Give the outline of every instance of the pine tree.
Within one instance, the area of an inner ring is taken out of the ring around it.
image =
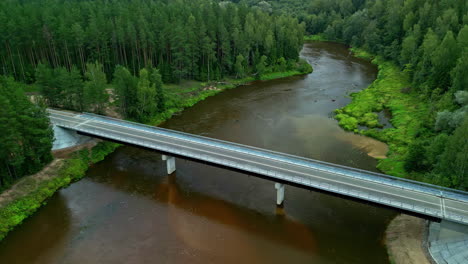
[[[84,91],[83,96],[84,98],[83,103],[85,107],[84,108],[90,111],[93,111],[100,114],[103,114],[105,110],[105,106],[108,100],[108,94],[106,91],[107,82],[105,73],[103,71],[103,65],[96,61],[95,63],[86,63],[86,70],[85,74],[86,80],[84,84]]]
[[[447,144],[441,158],[436,170],[437,172],[442,174],[450,180],[451,187],[461,187],[467,190],[468,186],[468,137],[465,135],[468,135],[468,119],[466,115],[464,122],[457,128],[452,136],[448,139]]]
[[[122,66],[117,66],[114,72],[113,79],[113,83],[115,91],[116,98],[117,104],[118,102],[120,112],[126,117],[131,118],[137,118],[137,84],[138,80],[132,75],[128,69]]]
[[[436,87],[439,87],[445,89],[451,85],[450,74],[449,74],[455,65],[457,61],[459,54],[459,48],[455,39],[452,32],[448,31],[445,36],[439,47],[435,50],[431,59],[433,65],[432,78]]]

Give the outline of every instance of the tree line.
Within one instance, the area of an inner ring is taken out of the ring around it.
[[[172,82],[176,83],[184,79],[203,81],[218,80],[228,77],[239,78],[250,76],[260,77],[270,71],[285,71],[302,67],[298,62],[305,26],[296,19],[286,15],[275,15],[243,5],[207,0],[63,0],[0,0],[0,102],[3,106],[0,112],[0,131],[5,133],[0,139],[0,189],[4,188],[22,176],[37,172],[52,159],[50,152],[52,146],[53,136],[44,106],[104,114],[109,106],[114,106],[126,118],[143,122],[166,110],[167,101],[162,83]],[[33,105],[23,93],[26,84],[32,84],[39,88],[42,105]]]
[[[405,170],[426,181],[451,187],[468,189],[468,120],[468,108],[467,104],[468,92],[468,2],[463,0],[288,0],[268,0],[274,12],[287,13],[293,15],[306,24],[306,31],[310,34],[321,34],[327,39],[343,42],[356,47],[360,47],[394,62],[400,66],[402,70],[408,73],[412,81],[412,93],[422,94],[431,107],[413,140],[405,159]],[[243,0],[248,4],[261,9],[265,7],[265,1]]]
[[[246,5],[235,5],[231,3],[206,0],[180,0],[176,1],[158,0],[90,0],[76,1],[54,0],[9,0],[0,2],[0,42],[3,47],[0,51],[0,73],[30,83],[35,81],[35,69],[41,64],[46,64],[54,68],[62,67],[68,71],[86,72],[88,62],[97,62],[101,64],[108,80],[112,78],[113,71],[118,64],[125,67],[136,76],[142,68],[155,67],[159,69],[164,82],[177,82],[182,79],[209,80],[216,80],[226,76],[240,76],[257,72],[256,66],[263,60],[267,65],[276,65],[285,62],[297,61],[302,42],[305,26],[289,16],[283,15],[271,15],[260,10],[250,8]]]
[[[79,71],[74,67],[69,71],[64,67],[53,68],[40,63],[36,69],[36,84],[47,106],[83,112],[92,112],[104,115],[110,104],[110,97],[112,97],[116,106],[118,111],[126,118],[142,122],[146,122],[156,114],[164,111],[166,107],[164,95],[162,77],[158,69],[151,67],[144,68],[139,71],[138,75],[133,75],[126,67],[117,65],[113,74],[113,80],[110,84],[107,80],[103,65],[98,62],[86,64],[84,75],[82,76]]]
[[[16,180],[23,176],[32,174],[38,171],[46,164],[52,160],[51,150],[53,139],[53,133],[49,124],[49,120],[44,106],[36,105],[30,102],[25,95],[23,91],[24,84],[16,82],[11,78],[4,77],[0,76],[0,117],[0,130],[2,134],[0,137],[0,167],[0,190],[4,189]]]

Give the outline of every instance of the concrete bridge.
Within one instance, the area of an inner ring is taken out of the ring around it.
[[[220,140],[185,133],[87,113],[73,113],[48,109],[57,139],[54,148],[61,148],[83,140],[82,136],[96,137],[155,150],[163,153],[163,159],[166,160],[168,175],[176,170],[175,156],[204,162],[250,173],[273,180],[277,191],[277,205],[282,207],[284,200],[284,184],[291,184],[306,188],[312,188],[352,198],[364,200],[422,216],[468,225],[468,193],[390,176],[286,154]]]

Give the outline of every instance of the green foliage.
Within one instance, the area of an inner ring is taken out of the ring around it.
[[[467,143],[468,115],[467,98],[468,92],[464,91],[458,91],[455,95],[455,100],[461,107],[452,112],[447,110],[437,113],[434,129],[434,133],[424,133],[424,130],[420,129],[419,135],[409,147],[409,152],[405,161],[405,168],[409,171],[415,171],[422,180],[454,188],[467,189],[468,185],[466,167],[468,163],[468,156],[464,153],[468,152]]]
[[[44,97],[48,105],[54,107],[59,107],[67,109],[80,111],[84,110],[84,96],[83,94],[84,90],[82,78],[78,70],[74,67],[69,71],[62,67],[60,67],[53,69],[43,64],[40,64],[36,69],[36,86]]]
[[[87,62],[97,62],[103,67],[99,67],[109,80],[117,65],[125,66],[134,76],[143,68],[158,67],[163,81],[177,83],[185,79],[205,81],[219,80],[228,76],[251,74],[255,73],[259,59],[265,55],[268,59],[268,64],[272,65],[280,58],[297,61],[302,44],[305,26],[292,17],[269,12],[267,1],[258,8],[249,8],[243,4],[238,5],[209,0],[183,0],[177,1],[155,0],[114,1],[100,0],[67,1],[59,0],[35,0],[29,1],[11,0],[0,3],[0,25],[7,25],[0,28],[0,42],[5,44],[0,51],[0,64],[1,74],[14,76],[18,80],[29,82],[34,80],[36,74],[42,79],[50,80],[50,73],[42,70],[35,71],[36,65],[42,63],[54,69],[63,68],[69,71],[74,66],[84,74],[88,69]],[[51,95],[60,93],[63,88],[49,84],[46,89]],[[99,102],[89,101],[89,107],[102,112],[102,106]],[[239,55],[243,56],[243,73],[239,74],[239,65],[235,65]],[[99,92],[95,99],[100,101],[103,94]],[[48,96],[52,104],[56,104],[53,96]]]
[[[154,86],[151,82],[148,70],[142,69],[140,73],[139,79],[137,87],[137,105],[138,117],[143,123],[150,117],[154,114],[157,107],[156,96],[156,90]]]
[[[132,75],[128,69],[120,65],[116,67],[113,76],[113,82],[114,90],[116,97],[116,101],[118,108],[120,112],[124,117],[129,118],[136,118],[137,114],[137,87],[138,79]]]
[[[328,41],[328,39],[326,39],[326,37],[322,34],[317,34],[313,35],[308,35],[304,36],[304,40],[307,41]]]
[[[267,58],[266,56],[262,56],[256,66],[256,75],[258,79],[262,79],[261,78],[266,72],[267,67],[266,62]]]
[[[401,72],[396,65],[378,56],[372,60],[379,66],[379,73],[377,78],[368,88],[357,93],[351,94],[353,99],[351,103],[341,109],[336,110],[337,115],[335,117],[340,121],[339,124],[347,130],[356,131],[365,135],[370,136],[385,142],[389,145],[389,151],[387,159],[379,161],[378,168],[386,173],[402,177],[406,176],[404,165],[409,146],[418,132],[421,125],[426,120],[424,116],[427,111],[428,107],[419,97],[418,93],[404,93],[401,91],[410,86],[409,77],[406,73]],[[364,130],[357,130],[358,125],[366,126],[370,128],[383,126],[378,121],[376,113],[384,109],[389,109],[392,114],[391,122],[394,128],[379,130],[374,129]],[[352,50],[358,57],[362,57],[368,59],[373,57],[370,53],[357,49]],[[415,151],[410,155],[415,158],[419,153]]]
[[[245,60],[241,53],[236,58],[235,69],[236,73],[236,77],[241,78],[243,78],[245,74],[245,68],[244,63],[245,65]],[[283,59],[284,61],[284,58]]]
[[[451,81],[450,74],[451,70],[456,66],[457,60],[459,56],[459,48],[457,42],[454,37],[452,32],[448,31],[445,36],[443,40],[436,50],[432,53],[431,59],[433,67],[432,70],[432,75],[433,85],[436,87],[440,87],[446,89],[451,85]]]
[[[95,112],[99,114],[103,114],[108,100],[108,94],[106,91],[107,81],[106,76],[103,70],[103,65],[96,61],[95,63],[86,63],[86,69],[85,76],[86,80],[84,83],[84,88],[83,97],[84,105],[86,110]]]
[[[14,181],[26,175],[34,173],[38,171],[52,159],[51,152],[53,138],[53,134],[45,108],[31,103],[24,94],[23,90],[24,84],[17,83],[11,78],[0,77],[0,103],[2,107],[0,111],[0,130],[3,134],[0,138],[0,190],[8,186]]]
[[[299,72],[304,73],[311,73],[313,72],[313,68],[312,67],[308,62],[303,59],[300,59],[297,67]]]
[[[468,79],[466,72],[468,60],[468,28],[466,11],[468,7],[466,1],[445,1],[399,0],[378,1],[370,0],[349,1],[337,0],[300,0],[296,1],[280,0],[274,0],[270,2],[274,10],[296,16],[300,22],[305,22],[306,34],[313,34],[304,38],[308,40],[335,41],[362,48],[385,59],[391,60],[406,70],[413,84],[413,89],[421,91],[427,96],[431,96],[433,90],[440,89],[444,92],[449,91],[452,95],[455,90],[462,90],[468,87]],[[246,0],[249,4],[256,5],[256,0]]]
[[[464,50],[463,50],[462,54],[458,60],[456,65],[451,72],[451,76],[453,80],[452,89],[454,91],[468,90],[468,76],[467,72],[468,66],[468,46],[465,46]]]
[[[41,181],[37,187],[31,190],[24,190],[26,194],[19,198],[0,208],[0,241],[5,237],[7,233],[36,211],[41,205],[59,189],[67,186],[72,182],[79,180],[84,176],[89,165],[97,162],[103,159],[108,154],[114,151],[119,145],[115,143],[107,142],[101,142],[91,150],[90,154],[86,149],[76,153],[75,157],[67,160],[65,162],[56,173],[57,175]]]
[[[459,91],[454,94],[456,103],[460,104],[460,108],[452,112],[447,110],[442,111],[437,113],[434,130],[439,131],[447,132],[449,133],[456,129],[462,122],[468,112],[468,91]]]
[[[357,129],[358,125],[358,120],[354,117],[350,116],[346,114],[338,114],[334,117],[338,120],[339,120],[339,125],[345,129],[346,130],[350,131],[354,131]]]
[[[443,176],[443,178],[448,179],[448,186],[468,190],[468,118],[465,114],[464,122],[455,130],[453,135],[449,137],[443,153],[441,156],[439,161],[436,166],[435,172]]]

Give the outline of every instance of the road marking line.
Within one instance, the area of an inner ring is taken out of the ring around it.
[[[310,166],[307,166],[282,160],[274,159],[266,156],[256,155],[252,153],[231,149],[218,147],[211,144],[194,141],[187,139],[169,135],[165,135],[162,133],[152,132],[144,130],[126,126],[118,124],[115,124],[98,120],[92,119],[83,118],[79,117],[79,118],[88,120],[92,120],[94,122],[104,124],[108,126],[116,126],[121,127],[128,130],[134,130],[144,134],[155,135],[168,138],[175,139],[181,141],[190,142],[190,143],[212,148],[220,148],[226,151],[237,153],[241,153],[261,158],[295,166],[314,170],[324,172],[335,175],[342,175],[341,177],[351,178],[356,179],[363,180],[367,182],[376,183],[382,185],[391,186],[391,187],[411,192],[423,194],[428,196],[427,192],[422,191],[418,190],[414,190],[400,186],[395,186],[391,184],[371,179],[363,179],[359,177],[349,175],[341,173],[332,172],[318,168],[314,168]],[[65,116],[70,119],[70,116],[59,113],[59,115]],[[77,116],[73,116],[74,119],[78,118]],[[113,131],[109,129],[105,129],[105,130]],[[458,200],[451,199],[450,200],[456,201]],[[102,128],[96,127],[99,129],[104,129]],[[69,121],[72,122],[78,122],[76,121]],[[262,150],[268,153],[268,151]],[[413,184],[412,182],[408,184]],[[360,172],[364,174],[366,173]]]
[[[185,146],[181,148],[191,149],[197,152],[204,152],[213,154],[218,156],[222,156],[231,159],[235,159],[252,163],[258,164],[262,166],[273,168],[280,170],[287,171],[297,174],[301,174],[311,178],[311,175],[298,171],[294,171],[289,169],[281,168],[274,166],[253,161],[240,158],[212,152],[213,151],[202,150],[193,148],[191,147]],[[313,175],[312,177],[334,182],[340,183],[343,185],[347,185],[382,193],[389,195],[416,201],[432,205],[437,205],[440,203],[435,203],[414,198],[404,196],[383,191],[377,191],[373,189],[366,187],[360,186],[350,183],[346,183],[340,182],[336,180],[331,179],[322,177],[317,175]],[[101,130],[105,130],[110,131],[115,134],[122,134],[145,139],[151,141],[180,147],[180,145],[142,136],[130,134],[125,132],[112,130],[107,128],[100,127],[89,124],[85,125],[91,127]],[[406,191],[428,196],[432,198],[434,197],[434,195],[408,190]],[[351,178],[353,179],[369,183],[374,183],[374,182],[363,179]],[[399,188],[389,185],[379,183],[375,183],[378,184],[383,185],[400,190]],[[463,210],[451,207],[448,207],[455,210],[463,212],[468,212],[468,211]],[[60,118],[57,118],[69,122],[75,123],[78,121],[72,121]],[[334,175],[340,175],[335,173],[326,171],[325,172],[326,173]],[[104,123],[110,126],[114,124]],[[301,182],[300,180],[295,182]],[[319,171],[324,172],[320,170],[316,169]],[[350,196],[350,194],[346,194]],[[107,137],[111,138],[110,136]]]

